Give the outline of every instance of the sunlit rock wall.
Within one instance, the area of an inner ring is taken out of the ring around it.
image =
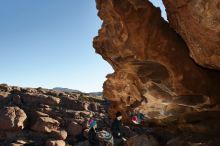
[[[168,18],[171,26],[173,28],[180,34],[187,44],[190,50],[190,56],[199,64],[203,66],[220,70],[220,1],[218,0],[163,0],[166,7],[166,10],[168,14]]]
[[[103,22],[102,27],[99,31],[98,36],[94,38],[93,44],[96,51],[107,61],[111,64],[115,72],[112,74],[107,75],[107,80],[104,84],[104,96],[108,98],[111,102],[111,107],[109,112],[112,116],[117,111],[121,111],[128,116],[130,111],[136,110],[144,113],[147,118],[152,119],[164,119],[168,117],[179,117],[183,116],[187,113],[193,113],[216,110],[219,111],[220,93],[220,73],[216,71],[207,69],[200,66],[191,59],[189,49],[182,38],[177,34],[161,16],[160,9],[154,7],[151,3],[146,0],[97,0],[98,15]],[[202,39],[206,40],[207,35]]]

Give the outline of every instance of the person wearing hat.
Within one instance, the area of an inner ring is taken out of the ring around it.
[[[114,121],[111,126],[111,129],[114,140],[114,146],[122,146],[124,145],[124,141],[126,141],[126,139],[122,136],[121,129],[122,124],[121,122],[122,116],[121,112],[117,112],[116,115],[116,117]]]
[[[89,119],[90,130],[89,128],[88,136],[89,146],[100,146],[100,143],[96,132],[97,124],[96,120],[92,119],[90,121]]]

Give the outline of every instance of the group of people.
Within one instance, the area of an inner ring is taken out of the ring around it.
[[[126,140],[122,135],[121,130],[122,122],[121,124],[122,114],[119,112],[117,112],[116,115],[116,117],[111,126],[111,134],[107,132],[98,132],[96,131],[97,125],[97,121],[93,119],[90,119],[89,122],[90,129],[88,133],[88,136],[89,146],[100,146],[100,141],[98,137],[103,134],[106,137],[104,138],[110,141],[108,142],[113,142],[111,143],[115,145],[113,146],[123,146],[124,141],[126,141]]]
[[[101,135],[103,136],[104,134],[105,139],[111,143],[112,145],[117,146],[123,146],[124,144],[127,140],[123,135],[121,131],[122,124],[121,119],[122,121],[122,116],[121,112],[117,112],[115,116],[116,117],[111,125],[111,134],[107,132],[98,132],[96,131],[97,125],[97,121],[94,119],[90,119],[89,122],[90,129],[88,133],[88,136],[89,146],[100,146],[100,142],[99,137]],[[140,123],[143,119],[143,114],[135,114],[131,116],[131,121],[135,124],[140,124]]]

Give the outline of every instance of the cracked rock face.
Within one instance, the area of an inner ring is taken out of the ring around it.
[[[182,38],[170,27],[168,23],[161,18],[160,9],[154,7],[151,3],[146,0],[97,0],[98,15],[103,21],[103,25],[93,43],[95,49],[103,58],[111,64],[115,72],[107,76],[107,80],[104,84],[104,96],[108,98],[111,102],[111,107],[109,111],[111,116],[117,111],[122,111],[127,117],[130,111],[138,110],[143,113],[150,119],[163,119],[169,117],[177,117],[187,113],[210,110],[219,110],[218,105],[220,101],[219,97],[220,93],[219,86],[220,80],[220,76],[219,72],[200,67],[189,55],[192,49],[188,41],[184,42],[187,36]],[[174,7],[175,3],[169,4],[172,0],[165,0],[167,5],[171,7],[168,11]],[[198,30],[192,30],[198,32],[194,35],[202,36]],[[208,34],[201,38],[207,41]],[[209,27],[218,29],[217,24]],[[190,31],[187,35],[194,38]],[[208,33],[205,29],[201,28],[202,32]],[[201,46],[207,49],[207,44]],[[209,43],[216,47],[218,44]],[[176,18],[180,19],[177,14]]]
[[[199,64],[205,67],[207,67],[220,70],[220,0],[183,0],[179,1],[171,0],[163,0],[165,5],[171,27],[175,29],[175,31],[180,34],[187,44],[190,50],[190,56]]]

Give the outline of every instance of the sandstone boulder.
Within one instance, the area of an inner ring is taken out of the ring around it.
[[[59,98],[52,96],[42,94],[36,93],[24,93],[26,94],[22,94],[21,97],[22,99],[25,104],[30,104],[28,105],[32,104],[35,105],[39,104],[54,105],[58,105],[60,102],[60,98]]]
[[[0,84],[0,91],[9,92],[11,91],[11,87],[6,84]]]
[[[19,143],[15,142],[17,143],[11,143],[10,146],[23,146],[24,144]]]
[[[39,119],[38,117],[36,121],[31,127],[31,129],[38,132],[49,133],[53,131],[57,131],[55,130],[59,129],[59,127],[60,123],[56,120],[52,118],[48,117],[39,117]]]
[[[10,92],[5,92],[1,91],[0,94],[0,100],[7,98],[10,94]]]
[[[22,103],[22,101],[20,95],[14,94],[13,93],[10,97],[12,101],[13,104],[16,105],[21,105]]]
[[[215,146],[219,145],[220,141],[219,137],[212,137],[204,135],[198,135],[191,134],[187,135],[183,135],[176,138],[174,138],[168,141],[166,145],[167,146]]]
[[[51,133],[52,137],[58,140],[65,140],[67,137],[67,132],[64,130],[53,130]]]
[[[66,145],[65,141],[61,140],[47,140],[46,145],[47,146],[65,146]]]
[[[18,94],[22,92],[22,88],[17,86],[13,86],[11,87],[12,89],[11,93]]]
[[[74,136],[78,135],[82,133],[82,126],[77,123],[73,121],[68,125],[67,130],[68,134]]]
[[[22,130],[25,126],[25,121],[27,118],[27,117],[24,111],[18,107],[5,107],[7,108],[0,109],[0,130]]]
[[[75,110],[84,110],[84,106],[83,102],[79,101],[74,98],[70,96],[65,96],[61,98],[61,105],[64,107]]]
[[[10,144],[10,146],[23,146],[28,143],[24,140],[16,140],[16,142]]]
[[[89,146],[89,144],[88,139],[87,141],[81,142],[75,145],[78,146]]]
[[[66,94],[60,91],[52,90],[50,90],[46,92],[47,95],[56,96],[54,97],[59,97],[61,93],[62,94]]]
[[[99,110],[100,105],[98,103],[92,102],[91,104],[90,102],[89,109],[90,110],[94,112],[98,112]]]
[[[8,104],[9,100],[10,92],[6,92],[0,91],[0,103],[1,105],[5,105]]]
[[[89,129],[85,129],[83,132],[83,136],[86,138],[88,138],[88,135]]]
[[[127,145],[130,146],[159,146],[159,144],[157,140],[153,137],[149,135],[141,135],[139,136],[135,136],[129,139],[128,138]]]

